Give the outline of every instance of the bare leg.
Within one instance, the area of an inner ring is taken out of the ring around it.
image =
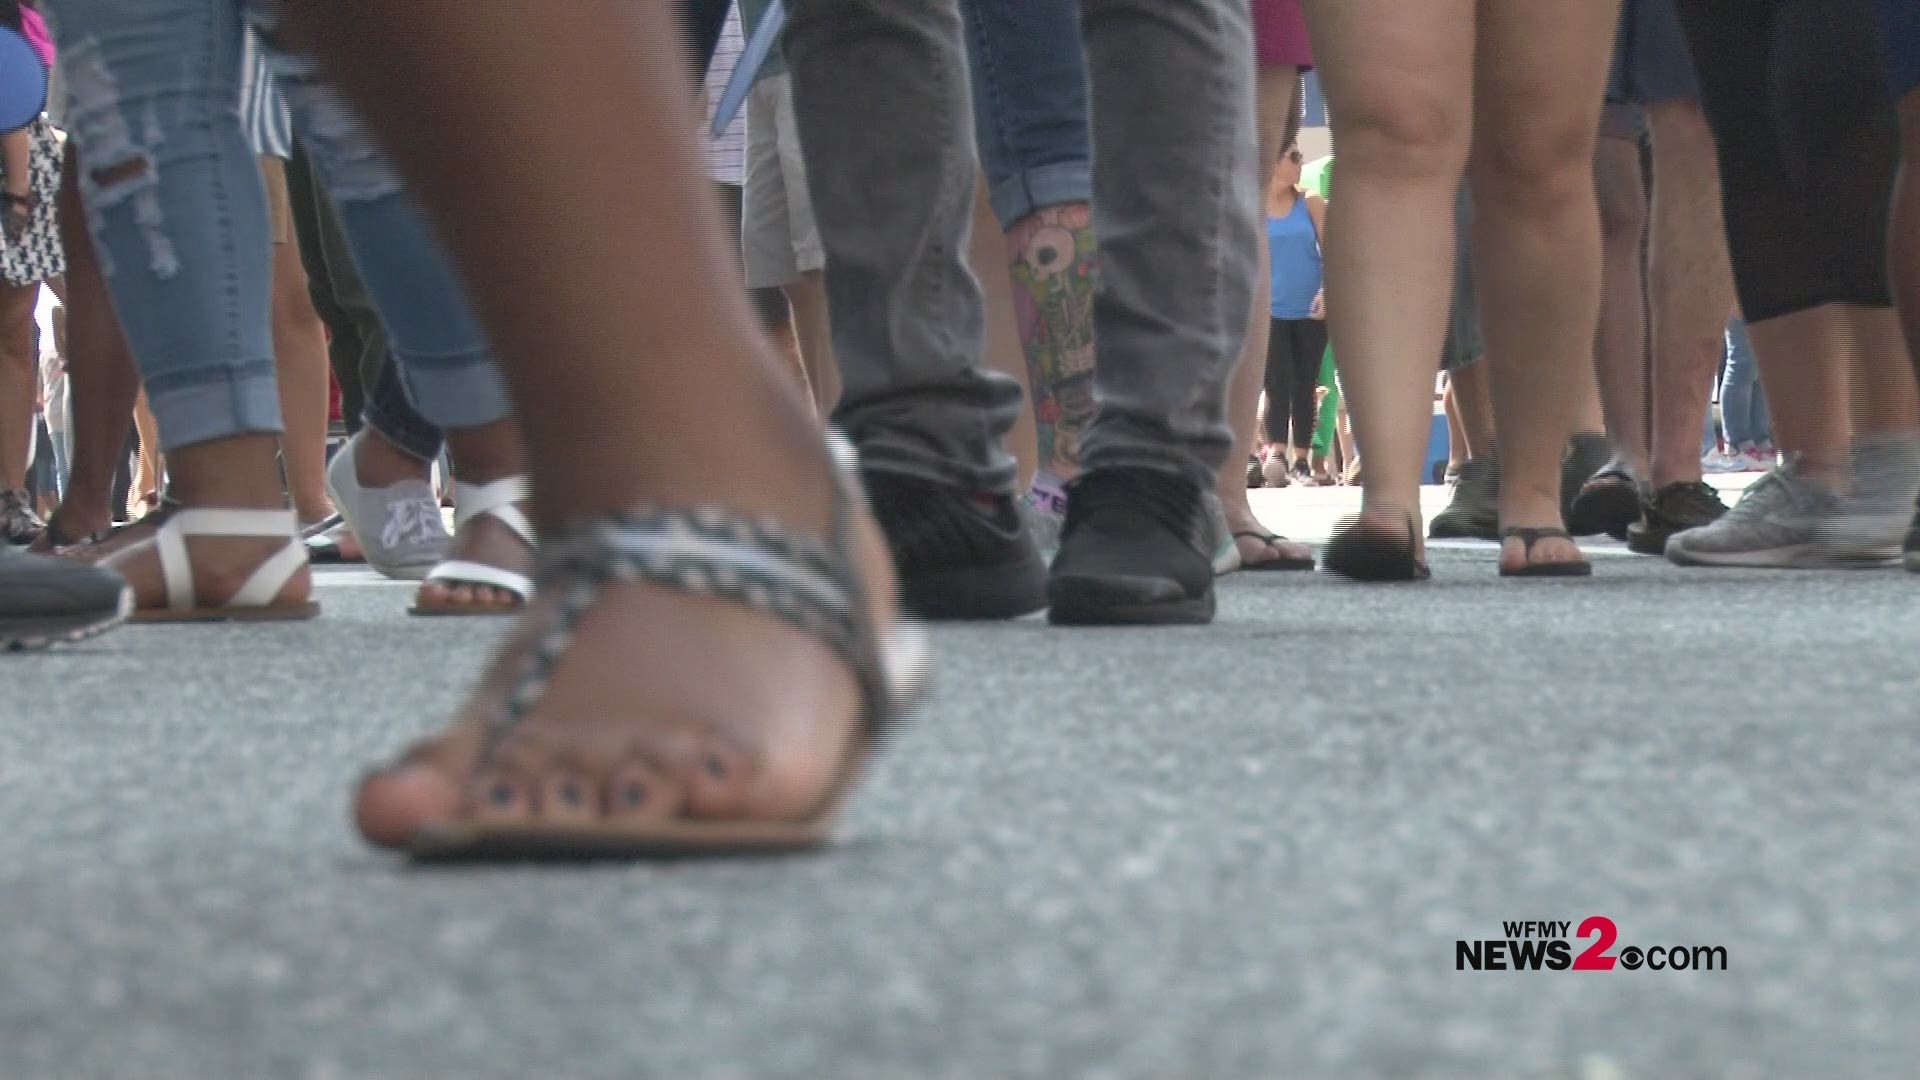
[[[1475,224],[1475,271],[1486,316],[1483,323],[1493,370],[1492,391],[1501,450],[1501,522],[1504,527],[1561,527],[1562,457],[1580,410],[1582,390],[1592,384],[1587,360],[1597,319],[1601,246],[1591,164],[1618,3],[1583,4],[1549,11],[1531,0],[1482,0],[1475,94],[1478,140],[1471,170],[1479,208]],[[1543,540],[1530,551],[1517,537],[1502,545],[1503,568],[1579,559],[1578,548],[1569,540]]]
[[[1447,321],[1453,282],[1455,200],[1472,129],[1476,4],[1471,0],[1307,0],[1306,5],[1340,151],[1329,212],[1326,266],[1327,305],[1343,390],[1365,461],[1362,523],[1395,537],[1410,526],[1416,556],[1423,546],[1419,498],[1437,352]]]
[[[806,380],[817,411],[823,417],[829,416],[839,396],[839,372],[833,353],[824,278],[822,272],[812,271],[782,287],[791,312],[791,322]]]
[[[131,519],[152,508],[150,496],[160,494],[166,474],[166,459],[160,448],[161,444],[157,424],[143,390],[137,399],[134,410],[134,422],[139,444],[137,464],[129,496],[128,514]]]
[[[0,283],[0,492],[24,490],[28,459],[34,436],[34,404],[38,382],[38,360],[33,348],[33,321],[39,286],[19,286]]]
[[[1896,433],[1910,436],[1920,424],[1920,384],[1916,383],[1913,363],[1895,309],[1846,306],[1840,312],[1845,328],[1842,335],[1851,391],[1851,412],[1855,436]]]
[[[1678,101],[1657,104],[1647,109],[1653,144],[1654,181],[1648,278],[1653,343],[1651,374],[1651,481],[1655,489],[1700,479],[1700,420],[1709,402],[1714,378],[1725,358],[1725,326],[1736,302],[1721,207],[1719,170],[1712,135],[1698,103]]]
[[[1837,306],[1831,305],[1748,325],[1762,384],[1771,412],[1775,441],[1783,453],[1799,455],[1798,473],[1835,489],[1845,487],[1851,429],[1848,405],[1848,373],[1844,362],[1810,362],[1810,358],[1839,358],[1848,352],[1844,315]]]
[[[72,452],[65,498],[49,525],[61,538],[76,542],[108,530],[115,518],[112,496],[139,391],[139,381],[128,346],[110,302],[77,192],[78,162],[74,145],[70,140],[61,196],[62,239],[68,262],[66,314],[68,346],[63,352],[70,384]]]
[[[330,366],[325,328],[312,302],[297,239],[290,236],[284,243],[274,244],[272,320],[277,379],[283,415],[282,455],[289,494],[302,526],[326,520],[334,511],[325,487],[325,444],[328,416]]]
[[[288,10],[397,156],[467,277],[525,422],[537,522],[551,534],[579,515],[625,512],[643,504],[730,506],[821,535],[828,530],[833,479],[816,417],[757,333],[714,219],[691,133],[696,126],[667,6],[578,0],[545,14],[540,33],[528,35],[523,10],[458,0],[297,0]],[[362,830],[376,843],[402,844],[423,825],[482,812],[492,819],[596,819],[635,773],[649,778],[638,813],[753,819],[793,817],[813,808],[843,758],[860,697],[844,664],[816,640],[764,615],[651,585],[614,585],[587,614],[534,711],[494,752],[485,775],[475,775],[479,746],[506,676],[545,620],[529,620],[453,726],[362,787],[356,810]],[[893,611],[884,543],[869,520],[859,519],[859,555],[872,591],[872,616],[884,625]],[[537,188],[555,213],[526,214],[526,192]],[[699,378],[686,378],[688,358],[699,358]],[[594,154],[577,153],[591,133]],[[534,608],[560,602],[542,593]]]
[[[1484,359],[1449,374],[1449,381],[1455,407],[1459,416],[1464,445],[1464,460],[1490,456],[1496,452],[1496,435],[1490,374],[1492,369],[1489,359]]]
[[[1312,552],[1303,545],[1259,539],[1267,530],[1252,510],[1247,493],[1246,463],[1259,438],[1259,403],[1264,383],[1270,324],[1271,276],[1267,268],[1270,257],[1262,234],[1262,260],[1246,342],[1228,387],[1228,421],[1235,434],[1234,447],[1216,477],[1216,489],[1232,533],[1252,533],[1235,537],[1243,566],[1250,567],[1282,559],[1309,558]],[[1291,67],[1264,68],[1258,73],[1256,108],[1259,144],[1260,191],[1265,192],[1265,178],[1269,177],[1297,127],[1301,89],[1299,69]],[[1272,441],[1285,444],[1289,436],[1283,431]]]
[[[1644,243],[1648,217],[1638,147],[1624,139],[1600,138],[1594,158],[1603,248],[1601,307],[1594,347],[1596,377],[1606,426],[1616,450],[1635,477],[1645,480],[1649,469],[1646,408],[1648,372]]]

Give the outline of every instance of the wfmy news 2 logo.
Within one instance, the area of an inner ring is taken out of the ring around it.
[[[1654,971],[1728,970],[1728,954],[1725,946],[1681,945],[1627,946],[1614,951],[1619,936],[1615,922],[1608,917],[1596,915],[1582,920],[1575,931],[1570,921],[1502,921],[1503,939],[1456,940],[1455,946],[1456,971],[1613,971],[1617,968],[1632,971],[1644,968]],[[1576,954],[1575,942],[1590,942]]]

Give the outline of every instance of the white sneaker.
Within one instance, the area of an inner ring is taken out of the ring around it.
[[[1818,535],[1820,554],[1833,561],[1855,564],[1881,564],[1899,561],[1920,491],[1920,436],[1897,432],[1867,435],[1856,440],[1849,452],[1849,482],[1832,514],[1822,522]]]
[[[1734,457],[1738,464],[1735,472],[1767,472],[1779,466],[1781,460],[1778,451],[1770,446],[1764,448],[1757,445],[1748,445]]]
[[[1739,453],[1729,453],[1716,449],[1704,455],[1701,460],[1702,472],[1709,474],[1723,474],[1741,471],[1745,468],[1744,459]]]

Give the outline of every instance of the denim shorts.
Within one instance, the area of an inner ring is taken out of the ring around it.
[[[1463,183],[1457,196],[1455,209],[1456,235],[1453,296],[1449,312],[1449,321],[1441,355],[1441,370],[1450,372],[1469,367],[1484,356],[1485,348],[1477,302],[1477,293],[1472,266],[1472,232],[1474,217],[1473,201],[1467,186]]]
[[[1690,50],[1676,11],[1674,0],[1624,0],[1607,93],[1607,102],[1647,106],[1675,100],[1698,101],[1702,93]]]
[[[1884,54],[1890,87],[1894,97],[1899,98],[1920,87],[1920,6],[1909,0],[1878,0]]]

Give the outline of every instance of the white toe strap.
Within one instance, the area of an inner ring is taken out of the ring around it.
[[[532,597],[534,587],[530,578],[526,575],[471,561],[453,560],[442,563],[435,567],[425,580],[450,584],[480,585],[509,591],[524,601]]]
[[[304,545],[299,541],[296,517],[291,510],[253,510],[196,508],[175,511],[154,535],[170,610],[189,611],[197,606],[196,588],[186,542],[190,537],[286,538],[287,544],[260,566],[225,606],[234,607],[268,607],[291,578],[308,562]]]
[[[529,546],[536,546],[536,536],[531,523],[516,505],[528,498],[529,489],[526,477],[510,477],[487,484],[470,484],[459,482],[455,484],[456,526],[463,526],[475,517],[490,515],[509,527]]]

